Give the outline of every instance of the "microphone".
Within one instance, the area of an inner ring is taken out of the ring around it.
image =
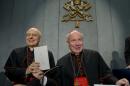
[[[44,76],[46,76],[46,74],[50,72],[50,74],[53,70],[54,72],[62,67],[63,66],[56,66],[44,72]],[[44,86],[47,84],[47,80],[44,84],[45,79],[44,81],[45,78],[43,77],[41,80],[41,85]],[[45,85],[45,83],[46,83],[46,84]]]
[[[45,76],[47,73],[55,70],[62,67],[63,66],[56,66],[50,69],[45,72],[44,73]]]

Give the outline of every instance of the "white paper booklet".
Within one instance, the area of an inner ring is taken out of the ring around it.
[[[49,61],[48,54],[48,49],[46,45],[45,46],[35,47],[34,50],[34,54],[35,62],[41,63],[40,64],[40,68],[41,70],[45,70],[50,69]]]
[[[119,86],[117,85],[108,85],[98,84],[94,84],[94,86]]]

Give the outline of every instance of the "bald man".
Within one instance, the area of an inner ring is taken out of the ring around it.
[[[14,85],[19,86],[19,84],[23,85],[21,84],[32,86],[42,86],[40,85],[45,84],[47,86],[56,86],[52,84],[53,85],[48,85],[46,84],[50,84],[47,77],[43,76],[44,72],[45,71],[40,70],[40,64],[35,62],[34,59],[34,47],[37,47],[39,44],[41,37],[42,34],[41,33],[38,29],[39,28],[34,27],[30,27],[26,32],[26,44],[27,44],[26,46],[14,49],[9,56],[9,57],[5,65],[5,73],[9,78],[12,82],[13,80]],[[50,68],[53,68],[55,65],[54,59],[53,55],[51,51],[48,51],[50,66]],[[40,83],[40,81],[45,81],[42,83]]]
[[[83,36],[83,34],[77,30],[73,30],[67,34],[66,41],[70,50],[70,52],[64,56],[59,59],[57,63],[57,65],[62,67],[62,75],[63,79],[64,80],[60,79],[58,80],[61,85],[62,86],[94,86],[94,84],[116,84],[120,86],[129,86],[129,84],[128,80],[124,78],[125,79],[117,80],[112,74],[109,68],[105,62],[104,61],[101,55],[96,51],[88,49],[84,49]],[[62,80],[62,82],[60,81]]]

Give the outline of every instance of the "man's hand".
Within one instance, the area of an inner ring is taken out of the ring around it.
[[[39,79],[39,80],[43,78],[44,74],[41,70],[38,70],[33,73],[32,74],[35,78]]]
[[[40,65],[39,63],[33,62],[34,63],[30,64],[26,70],[26,74],[30,73],[34,73],[38,70],[41,70],[39,69]]]
[[[38,79],[42,79],[44,74],[42,70],[40,70],[40,64],[35,62],[33,62],[33,63],[29,65],[26,71],[26,75],[27,74],[31,73],[34,77]]]
[[[130,86],[129,83],[129,81],[125,78],[121,79],[116,82],[116,85],[123,86]]]
[[[125,68],[130,68],[130,65],[129,65]]]

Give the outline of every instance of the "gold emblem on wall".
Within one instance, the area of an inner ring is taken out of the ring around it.
[[[90,13],[86,12],[93,6],[91,4],[86,1],[85,3],[85,1],[77,0],[70,0],[64,4],[63,8],[66,10],[67,10],[67,14],[64,15],[62,20],[63,22],[74,21],[75,23],[75,27],[78,28],[80,27],[80,21],[88,21],[88,22],[93,20],[93,19]]]

